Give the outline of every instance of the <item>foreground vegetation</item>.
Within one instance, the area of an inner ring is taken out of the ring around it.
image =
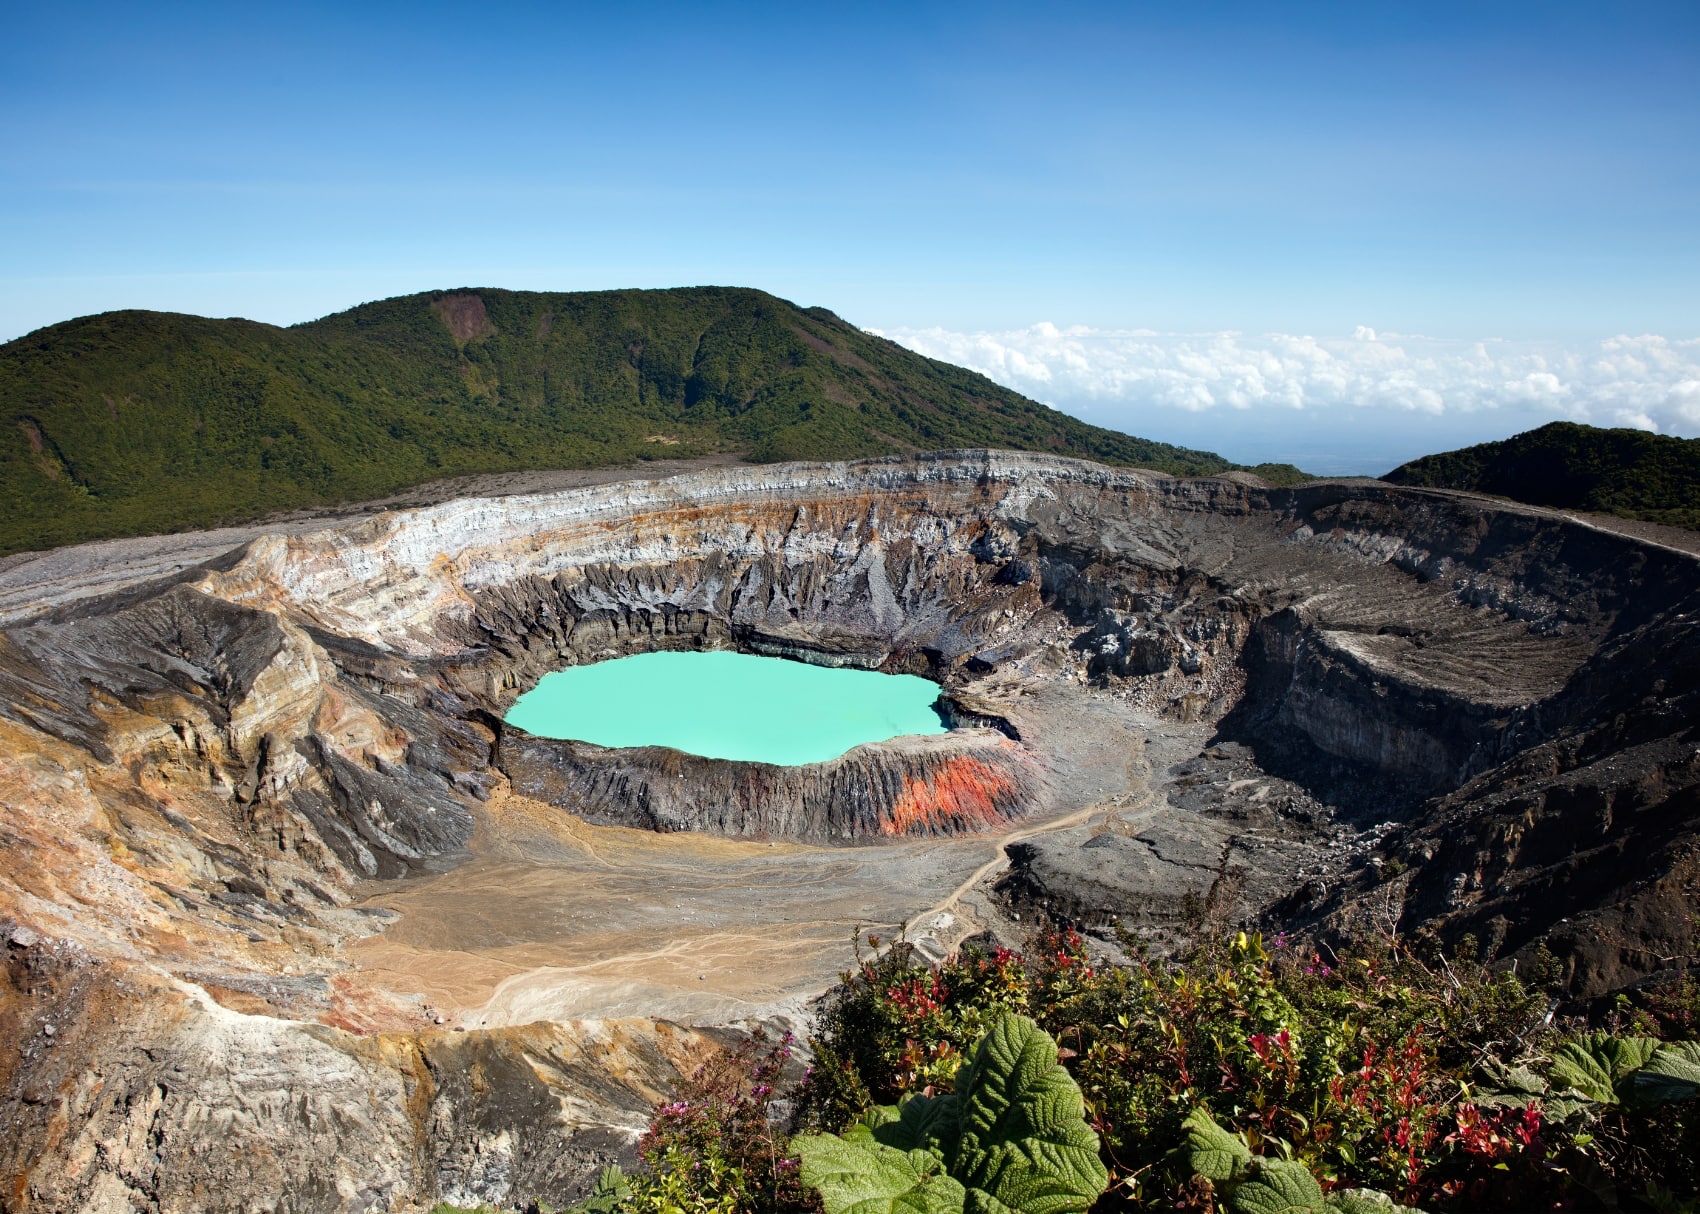
[[[646,1170],[631,1179],[610,1171],[586,1209],[600,1211],[957,1211],[1179,1210],[1205,1212],[1600,1209],[1684,1211],[1700,1203],[1700,1046],[1695,1045],[1700,989],[1692,984],[1590,1024],[1565,1020],[1539,982],[1463,960],[1418,956],[1393,941],[1349,955],[1304,952],[1245,933],[1172,960],[1140,956],[1129,966],[1093,961],[1077,935],[1049,936],[1032,955],[967,951],[938,966],[924,965],[904,943],[864,957],[823,1007],[807,1079],[783,1097],[779,1082],[793,1043],[756,1041],[695,1075],[677,1100],[659,1109],[641,1148]]]
[[[1556,422],[1507,439],[1420,458],[1391,471],[1384,479],[1396,484],[1470,490],[1555,508],[1603,513],[1700,530],[1700,439],[1685,439],[1630,429],[1604,429],[1566,422]]]
[[[847,458],[940,448],[992,446],[1051,452],[1193,476],[1236,468],[1217,455],[1151,442],[1081,423],[961,368],[926,358],[849,325],[825,309],[805,309],[752,289],[695,289],[554,294],[486,290],[416,295],[376,302],[293,328],[150,312],[113,312],[51,326],[0,347],[0,486],[11,509],[0,521],[0,554],[103,537],[201,527],[291,508],[373,499],[432,479],[463,474],[617,465],[648,458],[739,452],[756,461]],[[1255,470],[1282,483],[1302,477],[1295,468],[1270,465]]]

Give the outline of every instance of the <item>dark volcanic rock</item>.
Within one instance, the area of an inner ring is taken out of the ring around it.
[[[860,746],[829,762],[790,767],[703,758],[660,747],[609,750],[588,744],[533,737],[512,729],[504,731],[496,762],[521,794],[572,810],[591,822],[659,830],[704,830],[727,835],[845,842],[901,835],[957,834],[991,828],[1044,805],[1044,783],[1033,756],[1000,732],[984,729]]]
[[[1010,845],[1010,870],[997,882],[996,893],[1024,919],[1079,927],[1111,940],[1115,926],[1135,930],[1149,944],[1164,945],[1190,940],[1209,925],[1257,922],[1270,904],[1332,880],[1333,808],[1315,801],[1299,786],[1264,773],[1247,747],[1225,742],[1171,769],[1154,783],[1160,795],[1130,806],[1113,806],[1092,821]]]

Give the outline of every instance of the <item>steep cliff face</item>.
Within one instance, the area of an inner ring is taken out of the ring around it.
[[[1407,930],[1433,932],[1454,941],[1467,931],[1493,956],[1528,956],[1543,946],[1559,958],[1568,990],[1594,998],[1683,969],[1700,949],[1695,913],[1700,910],[1700,598],[1686,569],[1659,559],[1643,595],[1621,613],[1618,628],[1577,668],[1560,692],[1511,712],[1504,732],[1490,742],[1494,762],[1476,763],[1461,786],[1447,789],[1399,822],[1383,843],[1382,854],[1408,871],[1395,882]],[[1362,876],[1339,889],[1320,910],[1321,921],[1350,924],[1387,891]],[[1621,562],[1636,569],[1648,554],[1623,553]]]
[[[1033,754],[995,729],[976,729],[857,748],[827,763],[788,767],[707,759],[655,747],[610,751],[590,745],[506,733],[495,760],[520,794],[571,810],[591,822],[659,830],[706,830],[729,836],[784,837],[842,842],[901,835],[950,835],[989,829],[1044,806],[1044,780]]]
[[[1583,994],[1635,980],[1691,949],[1695,822],[1699,563],[1539,512],[1363,481],[1274,490],[1231,480],[1178,480],[1044,457],[979,452],[841,465],[787,465],[432,506],[304,534],[270,536],[174,577],[43,586],[0,634],[0,931],[9,964],[0,1015],[28,1048],[0,1064],[0,1120],[19,1127],[0,1159],[4,1208],[378,1208],[407,1200],[565,1198],[702,1040],[648,1023],[440,1032],[418,1003],[365,981],[339,950],[384,921],[353,903],[362,883],[454,867],[477,839],[491,794],[516,792],[595,822],[844,843],[984,831],[1047,809],[1071,753],[1022,707],[1023,688],[1093,684],[1175,721],[1212,722],[1234,776],[1187,779],[1200,806],[1218,785],[1249,802],[1203,842],[1150,829],[1032,838],[1019,858],[1020,897],[1082,916],[1147,913],[1219,878],[1235,833],[1313,819],[1330,802],[1344,821],[1392,820],[1408,926],[1477,934],[1500,948],[1566,947]],[[501,723],[512,699],[559,666],[656,648],[725,647],[933,676],[953,696],[960,727],[946,736],[864,746],[831,763],[789,770],[534,738]],[[1248,886],[1247,912],[1345,923],[1369,886],[1315,888],[1276,865]]]

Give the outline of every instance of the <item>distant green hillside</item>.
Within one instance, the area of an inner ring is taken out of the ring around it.
[[[1604,429],[1559,421],[1505,440],[1419,458],[1390,472],[1383,479],[1398,484],[1473,490],[1542,506],[1606,513],[1700,530],[1700,439],[1684,439],[1629,429]]]
[[[246,519],[281,509],[379,497],[431,479],[470,473],[611,465],[732,450],[756,461],[845,458],[947,447],[992,446],[1046,451],[1183,474],[1209,474],[1238,467],[1213,454],[1151,442],[1085,424],[961,368],[926,358],[855,328],[824,309],[806,309],[748,288],[555,294],[467,290],[384,300],[288,329],[247,321],[130,311],[87,317],[46,328],[0,347],[0,477],[9,509],[0,520],[0,553]],[[1274,481],[1301,479],[1295,468],[1271,465],[1254,469]]]

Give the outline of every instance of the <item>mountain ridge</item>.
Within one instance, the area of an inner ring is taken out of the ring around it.
[[[695,287],[662,290],[552,293],[465,288],[381,299],[294,326],[130,310],[76,318],[0,345],[0,483],[14,509],[0,524],[0,554],[102,538],[209,527],[290,509],[369,500],[443,477],[547,468],[598,467],[734,451],[751,462],[846,458],[952,447],[997,447],[1048,452],[1184,475],[1246,470],[1285,484],[1304,477],[1287,464],[1243,468],[1213,453],[1162,444],[1089,425],[951,364],[935,361],[854,327],[824,308],[803,308],[751,288]]]
[[[1397,467],[1380,479],[1398,485],[1465,490],[1558,509],[1587,511],[1700,530],[1700,441],[1624,428],[1600,428],[1559,420],[1502,440],[1424,456]]]

